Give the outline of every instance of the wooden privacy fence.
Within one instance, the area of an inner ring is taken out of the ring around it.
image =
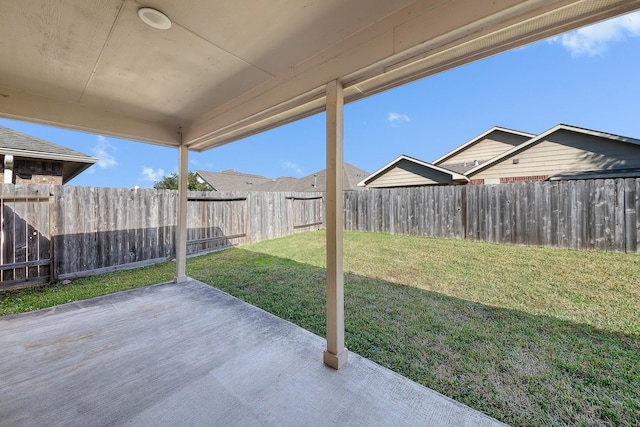
[[[0,196],[2,228],[2,244],[0,248],[0,289],[53,280],[86,276],[126,268],[133,268],[168,260],[175,256],[175,234],[178,197],[176,191],[145,189],[124,189],[0,184]],[[232,245],[248,243],[284,236],[299,231],[322,229],[323,193],[230,193],[188,192],[187,254],[192,255]]]
[[[54,250],[54,267],[57,278],[79,277],[127,267],[135,267],[164,261],[175,256],[175,238],[178,191],[145,189],[141,190],[76,187],[65,187],[54,188],[55,223]],[[251,243],[283,236],[299,231],[322,228],[322,194],[292,193],[279,192],[267,193],[189,192],[187,211],[187,255],[193,255],[233,245]]]
[[[368,231],[434,237],[457,238],[499,243],[591,250],[633,252],[640,252],[640,179],[608,179],[602,180],[568,181],[504,184],[496,185],[425,187],[375,189],[345,193],[345,229],[352,231]]]
[[[345,191],[345,230],[478,240],[489,242],[593,250],[628,252],[640,252],[640,179],[619,179],[468,186],[423,187]],[[174,258],[177,203],[177,191],[24,185],[0,184],[0,212],[2,223],[2,241],[0,247],[0,289],[26,282],[35,282],[84,276],[125,268],[132,268]],[[289,193],[281,192],[233,193],[190,192],[188,206],[187,254],[191,255],[233,245],[257,242],[298,232],[323,228],[324,193]]]

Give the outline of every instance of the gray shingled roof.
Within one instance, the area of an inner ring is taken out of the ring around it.
[[[25,157],[35,157],[30,154],[37,153],[42,156],[37,158],[46,159],[53,159],[57,160],[61,157],[76,157],[80,160],[93,164],[98,160],[77,151],[42,140],[5,127],[0,126],[0,148],[3,154],[7,151],[17,151],[25,153]],[[16,155],[18,154],[10,153]]]
[[[302,178],[283,177],[272,179],[256,175],[244,174],[234,171],[224,171],[219,173],[213,172],[197,171],[198,174],[217,191],[284,191],[291,192],[322,191],[326,191],[326,169]],[[344,190],[356,190],[361,188],[357,187],[357,183],[367,177],[368,173],[345,162],[344,167]]]
[[[268,183],[273,180],[257,175],[247,174],[241,173],[234,170],[227,170],[220,172],[216,172],[196,171],[196,173],[212,187],[213,187],[215,191],[256,191],[256,187],[264,183]]]
[[[450,164],[446,163],[442,163],[438,165],[438,166],[464,175],[467,171],[472,169],[479,165],[481,165],[489,160],[479,160],[477,164],[473,162],[455,163]]]
[[[63,164],[63,182],[64,184],[99,160],[84,154],[56,144],[1,126],[0,127],[0,155],[12,155],[16,157],[46,160],[61,161]]]

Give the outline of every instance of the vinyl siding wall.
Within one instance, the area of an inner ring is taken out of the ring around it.
[[[457,154],[437,164],[446,168],[448,164],[460,164],[466,162],[471,166],[475,160],[482,162],[490,159],[524,142],[530,138],[523,136],[497,131],[491,133],[476,143]]]
[[[475,179],[484,179],[487,184],[499,182],[499,178],[550,175],[571,171],[594,170],[603,169],[640,167],[640,146],[587,135],[564,131],[558,131],[536,144],[519,153],[514,154],[498,163],[469,177]],[[514,164],[516,158],[518,163]]]
[[[375,188],[432,185],[449,185],[453,184],[451,175],[444,173],[404,160],[402,160],[394,167],[365,186],[369,188]]]

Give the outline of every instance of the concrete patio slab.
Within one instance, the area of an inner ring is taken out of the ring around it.
[[[0,319],[0,426],[106,425],[159,426],[195,425],[246,426],[359,425],[484,426],[503,425],[495,420],[411,381],[353,353],[349,354],[349,363],[337,372],[322,364],[322,353],[326,345],[324,339],[204,284],[191,280],[178,284],[163,284]]]

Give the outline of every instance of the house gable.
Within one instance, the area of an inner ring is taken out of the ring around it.
[[[525,143],[508,151],[486,163],[468,171],[467,176],[475,181],[480,179],[486,184],[547,179],[549,176],[565,174],[571,171],[595,171],[640,168],[640,141],[634,139],[562,125],[558,125],[552,129]]]
[[[519,145],[535,136],[531,134],[499,127],[493,127],[491,129],[443,156],[433,162],[433,164],[460,173],[464,173],[476,166],[480,165],[514,147]]]
[[[411,186],[440,185],[452,185],[462,183],[469,181],[463,176],[455,172],[412,158],[408,156],[402,155],[389,164],[378,170],[357,185],[361,186],[365,186],[369,188],[381,188]]]

